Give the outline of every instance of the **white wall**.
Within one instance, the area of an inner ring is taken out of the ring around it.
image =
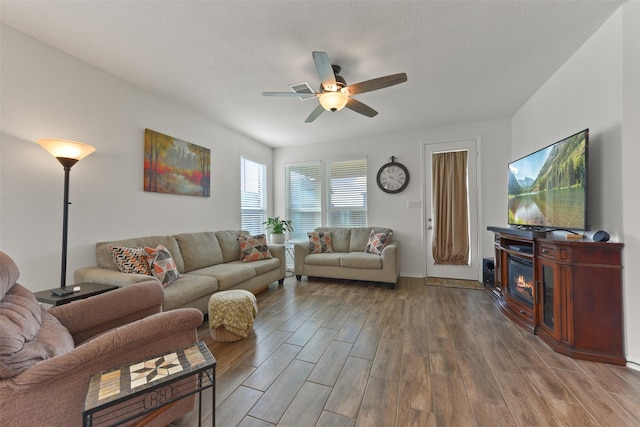
[[[422,143],[435,142],[481,137],[480,185],[486,182],[491,190],[481,189],[480,221],[480,236],[482,240],[482,257],[491,257],[495,253],[492,245],[493,234],[486,231],[486,225],[506,225],[507,220],[506,185],[506,167],[510,154],[510,130],[509,119],[409,131],[398,134],[379,135],[373,138],[274,149],[274,169],[277,173],[274,180],[275,214],[284,216],[285,196],[285,182],[284,169],[285,165],[317,160],[329,160],[367,156],[368,162],[368,225],[390,227],[394,230],[394,239],[400,241],[402,258],[401,275],[408,277],[426,277],[425,248],[423,238],[423,208],[407,208],[407,201],[421,201],[423,207]],[[409,169],[410,182],[406,190],[398,194],[387,194],[378,189],[376,182],[377,171],[393,155]],[[354,116],[354,120],[371,120],[364,117]]]
[[[20,283],[35,291],[59,286],[64,172],[62,166],[35,142],[38,138],[51,137],[78,140],[94,146],[96,151],[71,169],[70,190],[68,283],[73,283],[73,271],[81,266],[95,265],[95,242],[139,236],[211,230],[236,229],[240,228],[240,156],[244,155],[266,164],[271,172],[272,149],[222,127],[204,117],[116,78],[86,63],[48,46],[6,26],[1,27],[1,57],[0,226],[0,249],[10,255],[21,269]],[[211,197],[206,198],[143,192],[143,148],[145,127],[211,149],[212,165]]]
[[[640,322],[640,316],[635,309],[640,303],[640,294],[634,280],[640,273],[637,261],[640,253],[637,213],[638,209],[637,190],[639,181],[637,172],[638,138],[637,120],[640,115],[638,108],[639,85],[638,60],[640,53],[638,46],[638,2],[631,2],[620,9],[562,66],[512,118],[512,157],[517,158],[588,127],[590,131],[589,154],[589,198],[592,230],[608,230],[613,240],[625,243],[624,256],[624,290],[627,357],[640,363],[640,332],[636,329]],[[623,114],[623,106],[633,108]]]

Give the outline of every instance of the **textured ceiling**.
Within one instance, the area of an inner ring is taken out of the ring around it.
[[[625,1],[518,1],[61,1],[0,1],[0,18],[2,22],[123,79],[208,116],[214,121],[273,147],[362,138],[373,135],[464,122],[510,117],[588,38]],[[388,74],[406,72],[409,80],[400,85],[354,96],[380,113],[371,119],[347,109],[334,113],[325,112],[312,124],[303,123],[318,101],[260,96],[262,91],[289,91],[289,84],[308,81],[315,90],[320,85],[310,53],[315,50],[325,51],[334,64],[342,66],[341,75],[351,84]]]

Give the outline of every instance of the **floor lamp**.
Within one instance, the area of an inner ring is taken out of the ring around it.
[[[68,228],[69,183],[70,168],[80,160],[94,152],[95,148],[89,145],[82,143],[73,141],[58,139],[38,139],[38,144],[46,150],[58,160],[62,165],[65,171],[64,190],[63,215],[62,252],[61,275],[60,288],[51,290],[53,295],[59,296],[63,296],[74,293],[72,289],[66,289],[67,240]]]

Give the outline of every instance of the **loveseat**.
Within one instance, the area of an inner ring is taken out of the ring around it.
[[[82,426],[82,410],[91,375],[198,343],[197,329],[203,320],[203,314],[193,308],[161,312],[163,289],[157,282],[149,281],[47,309],[41,306],[32,292],[18,283],[19,269],[9,256],[0,251],[0,426]],[[164,426],[194,409],[195,395],[175,403],[151,422],[148,426]]]
[[[309,234],[309,241],[296,242],[294,246],[294,270],[297,280],[301,280],[302,276],[333,278],[362,281],[370,281],[387,283],[391,288],[395,287],[400,271],[400,242],[392,240],[392,230],[388,228],[376,227],[319,227]]]
[[[164,283],[164,296],[163,311],[186,307],[198,308],[203,314],[208,314],[208,302],[211,295],[219,291],[235,289],[242,289],[257,293],[265,289],[273,282],[283,283],[286,271],[285,250],[283,245],[267,244],[265,240],[252,241],[245,231],[226,230],[222,231],[189,233],[166,236],[154,236],[96,243],[96,258],[97,266],[81,268],[75,271],[74,278],[76,283],[92,282],[124,286],[152,279]],[[147,251],[158,247],[166,249],[161,251],[171,257],[174,267],[174,275],[179,277],[168,281],[148,275],[155,273],[126,273],[122,271],[122,266],[113,255],[113,248],[147,248]],[[252,253],[250,262],[242,261],[239,237],[255,245],[246,249]]]

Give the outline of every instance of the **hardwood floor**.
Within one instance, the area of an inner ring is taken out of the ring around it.
[[[640,426],[640,372],[628,368],[575,360],[555,353],[537,338],[511,323],[499,311],[490,291],[425,286],[422,280],[402,279],[394,291],[383,286],[317,279],[299,282],[289,277],[283,286],[272,284],[268,290],[258,295],[259,311],[251,337],[234,343],[212,342],[205,324],[198,331],[217,359],[216,402],[216,426],[237,426],[540,426]],[[181,427],[197,425],[197,410],[172,424]],[[203,414],[211,414],[210,394],[203,399]]]

